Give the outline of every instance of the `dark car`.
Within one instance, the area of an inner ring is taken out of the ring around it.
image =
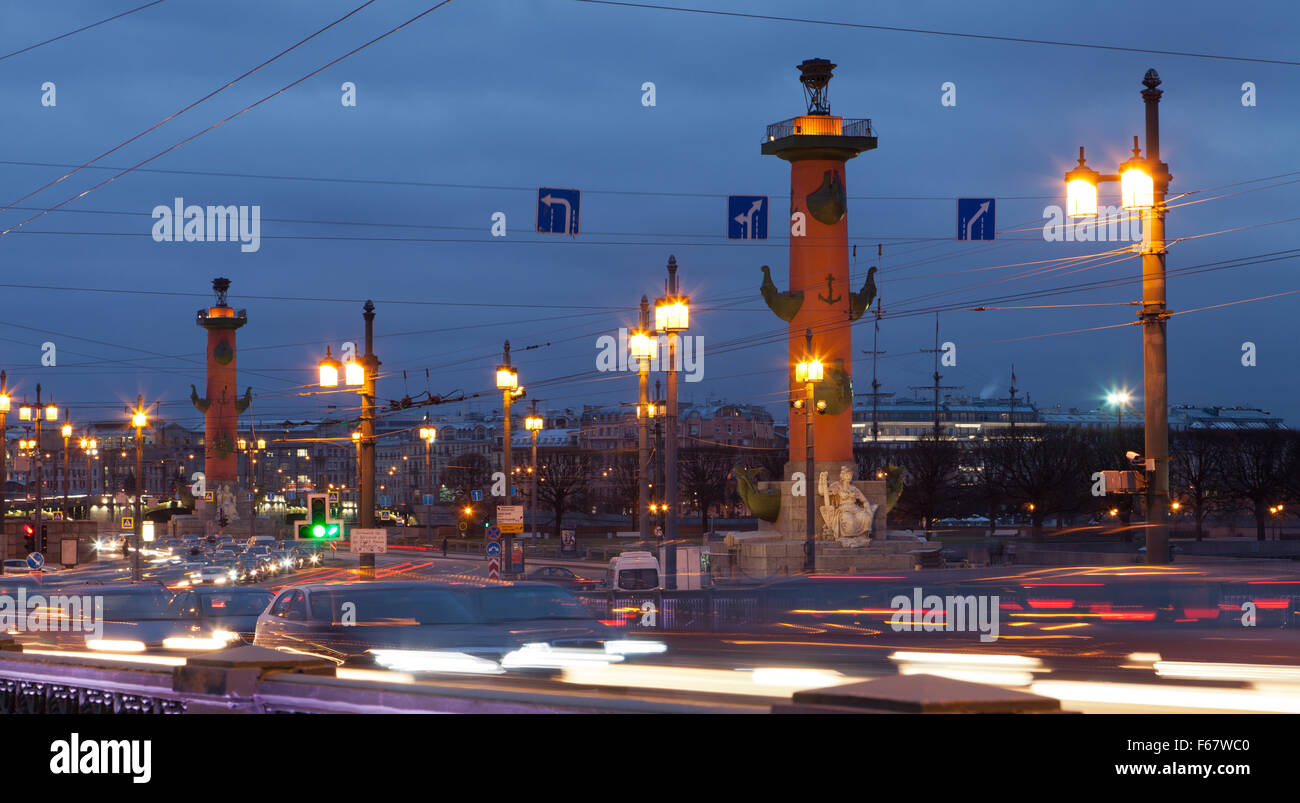
[[[582,577],[566,567],[558,566],[545,566],[533,570],[525,576],[528,581],[545,583],[572,588],[584,588],[597,586],[601,581]]]
[[[512,643],[519,646],[535,643],[544,643],[559,647],[603,648],[605,642],[618,639],[619,635],[610,627],[602,623],[576,598],[566,590],[546,583],[517,582],[481,586],[457,586],[457,591],[467,602],[476,619],[484,623],[504,628]]]
[[[20,631],[15,638],[27,646],[82,650],[87,649],[111,652],[137,652],[163,648],[165,639],[189,634],[188,625],[177,620],[170,608],[173,595],[160,583],[147,581],[138,583],[66,586],[48,590],[45,596],[50,621],[58,621],[58,626],[42,631]],[[33,588],[28,586],[29,608]]]
[[[430,650],[498,654],[510,648],[511,642],[503,628],[484,625],[476,619],[461,596],[445,585],[431,582],[366,582],[331,584],[307,584],[283,589],[257,621],[255,645],[323,656],[341,663],[371,663],[370,650]]]
[[[269,590],[252,587],[200,587],[177,593],[171,603],[172,614],[179,619],[189,622],[191,631],[196,638],[230,642],[241,641],[249,643],[253,642],[258,616],[264,612],[274,595]]]

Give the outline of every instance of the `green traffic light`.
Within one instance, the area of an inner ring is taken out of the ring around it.
[[[338,525],[331,525],[328,530],[328,534],[331,536],[337,536],[339,531]]]
[[[325,526],[318,524],[312,527],[312,534],[316,537],[320,537],[324,536],[325,532]]]

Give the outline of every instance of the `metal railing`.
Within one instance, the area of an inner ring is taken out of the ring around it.
[[[766,142],[794,135],[811,135],[816,134],[852,137],[872,137],[876,135],[869,118],[839,118],[808,115],[789,119],[768,125],[766,132]],[[823,130],[835,120],[839,120],[839,131]]]

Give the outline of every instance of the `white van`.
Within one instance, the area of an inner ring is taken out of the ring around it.
[[[650,552],[642,551],[624,552],[610,560],[606,575],[606,583],[609,589],[619,591],[636,591],[655,590],[661,587],[661,574],[659,562]]]

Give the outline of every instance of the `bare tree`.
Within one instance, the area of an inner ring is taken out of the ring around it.
[[[472,490],[485,490],[491,479],[491,466],[486,456],[478,453],[467,452],[456,456],[446,467],[442,475],[442,482],[454,492],[457,501],[469,498]]]
[[[1250,511],[1255,519],[1258,541],[1266,540],[1266,528],[1268,508],[1282,499],[1287,490],[1288,470],[1297,447],[1295,435],[1285,429],[1236,432],[1230,442],[1230,448],[1226,457],[1225,486],[1236,500],[1238,508]]]
[[[727,502],[731,468],[737,461],[736,450],[716,447],[695,447],[683,450],[679,459],[679,469],[683,492],[688,500],[696,506],[700,515],[702,530],[708,532],[709,512],[713,505]]]
[[[1001,468],[1010,500],[1022,505],[1029,511],[1035,540],[1041,538],[1044,521],[1049,514],[1059,515],[1084,508],[1089,505],[1093,455],[1079,430],[1072,428],[1046,427],[1030,436],[1009,440]]]
[[[1171,497],[1185,502],[1194,517],[1196,541],[1203,540],[1204,522],[1208,514],[1225,505],[1224,473],[1229,457],[1229,442],[1222,432],[1208,430],[1189,430],[1173,434],[1170,459]]]
[[[905,484],[896,509],[904,516],[919,519],[923,529],[929,529],[933,520],[939,517],[942,508],[952,501],[951,489],[957,485],[960,451],[955,442],[936,437],[931,434],[922,437],[900,454],[902,464],[906,471]]]
[[[541,465],[538,475],[538,501],[549,506],[553,513],[553,532],[557,538],[561,535],[563,515],[567,512],[575,511],[590,491],[595,464],[590,452],[565,449],[539,450],[538,461]]]

